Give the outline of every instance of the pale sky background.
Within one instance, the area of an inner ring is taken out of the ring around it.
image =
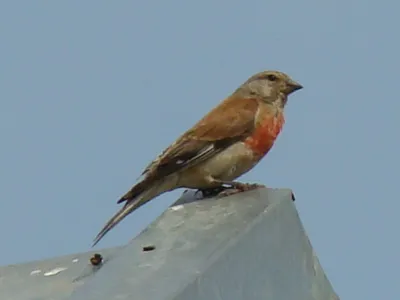
[[[115,202],[134,183],[144,167],[183,132],[251,75],[265,69],[276,69],[286,72],[306,87],[290,98],[286,112],[286,126],[270,154],[251,172],[240,179],[261,182],[273,187],[289,187],[294,190],[299,214],[324,269],[340,299],[400,299],[399,190],[399,150],[400,22],[398,1],[322,0],[287,1],[199,1],[5,1],[0,4],[0,233],[1,239],[0,266],[90,250],[92,240],[108,218],[119,208]],[[125,244],[160,214],[181,194],[181,190],[163,196],[131,215],[100,242],[100,248]]]

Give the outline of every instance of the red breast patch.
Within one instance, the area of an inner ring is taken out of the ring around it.
[[[260,155],[266,155],[273,145],[282,128],[284,123],[284,119],[283,114],[279,114],[278,116],[268,117],[264,119],[254,131],[252,135],[245,140],[245,144],[255,152]]]

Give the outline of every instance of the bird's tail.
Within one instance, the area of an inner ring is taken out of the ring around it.
[[[92,247],[93,247],[112,229],[128,215],[141,206],[148,202],[162,193],[163,193],[169,189],[167,188],[165,182],[163,183],[154,184],[151,188],[145,190],[133,198],[129,199],[124,199],[126,202],[124,206],[109,220],[103,228],[98,234],[94,240]]]

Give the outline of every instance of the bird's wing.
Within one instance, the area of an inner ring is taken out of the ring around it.
[[[119,203],[131,199],[145,189],[148,184],[173,173],[195,165],[213,156],[239,140],[251,134],[255,125],[255,118],[259,104],[257,99],[248,99],[244,100],[233,96],[226,99],[218,106],[212,110],[190,129],[183,134],[177,141],[172,144],[160,155],[146,167],[142,174],[146,177],[134,187],[117,202]]]
[[[190,129],[186,132],[174,143],[169,147],[153,162],[149,166],[145,172],[149,174],[156,173],[162,177],[181,170],[195,165],[202,161],[211,157],[224,149],[243,137],[247,136],[253,131],[255,124],[255,118],[258,108],[258,101],[255,99],[249,99],[245,100],[232,97],[227,99],[211,111],[202,119]]]

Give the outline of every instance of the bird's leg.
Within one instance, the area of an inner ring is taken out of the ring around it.
[[[204,198],[214,197],[221,193],[222,192],[228,188],[226,187],[222,186],[210,188],[199,189],[198,192],[199,190],[202,194]]]
[[[202,194],[204,198],[214,197],[218,196],[219,198],[231,195],[242,192],[251,190],[262,187],[266,187],[264,185],[258,184],[243,183],[235,181],[225,181],[214,179],[213,178],[211,183],[216,187],[199,189]]]
[[[240,183],[242,182],[232,181],[217,181],[222,184],[229,186],[220,192],[219,191],[218,197],[223,197],[239,193],[246,191],[248,191],[259,188],[264,187],[266,186],[261,184],[260,184]]]
[[[240,191],[241,192],[252,190],[258,188],[265,187],[265,185],[254,183],[256,184],[238,182],[236,181],[220,181],[222,185],[223,184],[229,186],[229,188],[232,188]]]
[[[231,181],[217,181],[219,182],[226,185],[231,186],[224,189],[218,193],[218,197],[223,197],[231,195],[238,193],[255,189],[260,188],[265,188],[266,186],[264,185],[255,183],[255,184],[237,182],[235,181],[229,182]],[[291,194],[292,201],[295,201],[295,196],[293,192]]]

